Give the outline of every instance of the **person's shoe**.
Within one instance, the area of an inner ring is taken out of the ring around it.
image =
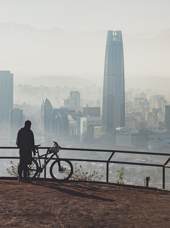
[[[32,183],[31,179],[27,178],[25,178],[24,181],[26,183]]]
[[[23,182],[24,180],[24,178],[22,177],[18,177],[18,181]]]

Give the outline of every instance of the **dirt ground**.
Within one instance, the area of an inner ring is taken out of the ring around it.
[[[170,227],[170,191],[154,189],[136,188],[125,186],[120,186],[108,184],[80,182],[73,182],[61,183],[46,181],[35,181],[32,183],[23,183],[16,180],[0,180],[0,227],[79,227],[77,228],[86,227],[103,227],[150,227]]]

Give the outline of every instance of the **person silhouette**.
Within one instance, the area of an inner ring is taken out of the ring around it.
[[[30,182],[32,181],[28,178],[27,171],[28,173],[27,166],[28,165],[32,163],[32,151],[35,156],[36,151],[35,150],[34,139],[34,135],[31,129],[31,122],[30,120],[26,120],[25,122],[25,126],[19,130],[17,135],[16,144],[19,148],[20,160],[20,168],[18,169],[19,181]],[[24,177],[23,175],[24,172]]]

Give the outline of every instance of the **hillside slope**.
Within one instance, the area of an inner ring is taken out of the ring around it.
[[[170,219],[169,215],[170,203],[170,192],[156,189],[135,188],[131,187],[96,183],[70,182],[60,184],[55,182],[45,181],[34,181],[32,184],[22,183],[15,180],[0,180],[0,200],[1,204],[0,211],[0,215],[1,227],[10,227],[14,226],[19,227],[86,227],[155,227],[170,227]]]

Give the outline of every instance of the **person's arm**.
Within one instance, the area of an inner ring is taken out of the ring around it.
[[[19,130],[17,135],[16,144],[19,148],[20,146],[20,134],[21,130]]]
[[[33,152],[34,156],[35,156],[36,151],[35,150],[35,146],[34,135],[32,131],[31,130],[32,134],[32,144],[31,148]]]

